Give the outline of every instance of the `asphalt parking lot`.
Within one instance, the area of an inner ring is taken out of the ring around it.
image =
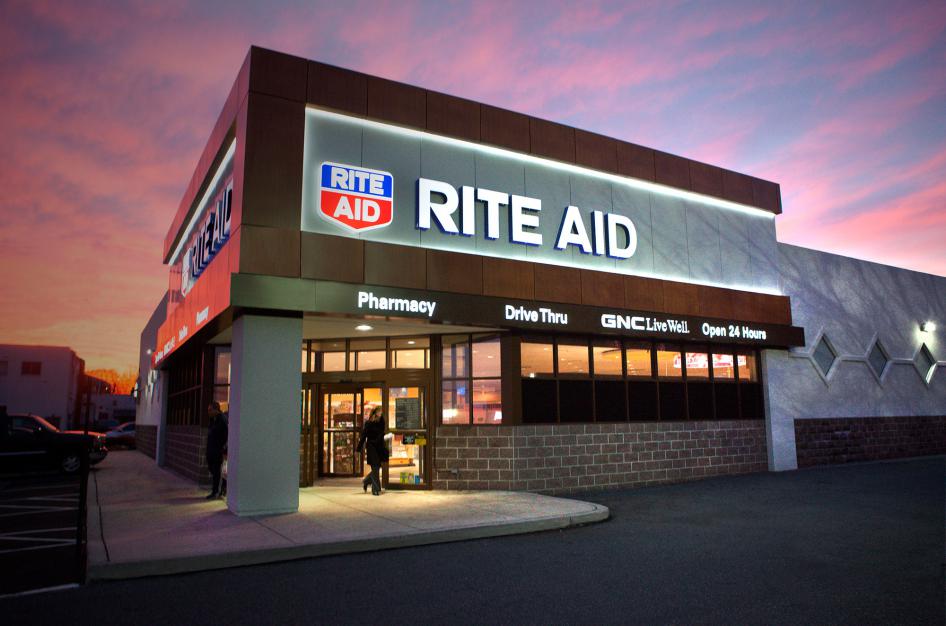
[[[56,473],[37,473],[19,476],[0,476],[0,595],[79,582],[84,566],[82,555],[77,550],[76,541],[80,487],[80,478]]]
[[[943,624],[946,493],[946,459],[935,457],[917,460],[829,467],[775,474],[765,473],[644,489],[582,494],[581,498],[609,506],[611,521],[567,530],[304,560],[190,574],[101,583],[55,593],[0,599],[0,613],[12,623],[206,624],[367,623],[406,621],[415,624],[623,624]]]

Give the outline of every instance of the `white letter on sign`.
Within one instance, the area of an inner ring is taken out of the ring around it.
[[[584,254],[591,254],[591,244],[588,237],[579,208],[574,206],[568,206],[564,215],[555,247],[560,250],[564,250],[569,245],[577,245]]]
[[[535,198],[512,195],[510,210],[511,217],[510,222],[511,240],[516,243],[537,246],[541,246],[543,241],[541,233],[527,232],[524,228],[539,228],[539,215],[535,214],[541,210],[541,200]],[[532,211],[536,213],[524,213],[524,211]]]
[[[452,185],[443,182],[420,178],[418,182],[418,198],[417,229],[429,230],[431,226],[431,214],[432,212],[440,227],[445,233],[458,234],[458,229],[451,215],[457,210],[459,202],[457,191]],[[445,203],[433,203],[431,197],[432,193],[437,193],[445,196]]]
[[[637,236],[636,229],[632,221],[624,215],[610,213],[607,215],[608,231],[608,256],[616,258],[626,259],[631,257],[635,253],[637,245]],[[627,239],[627,244],[624,248],[618,245],[618,227],[624,228]]]

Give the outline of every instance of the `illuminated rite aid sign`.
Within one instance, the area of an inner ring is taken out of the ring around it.
[[[541,199],[472,186],[454,187],[451,183],[419,177],[417,184],[416,230],[428,230],[435,226],[443,233],[465,237],[476,237],[478,222],[485,224],[485,239],[500,239],[500,211],[508,211],[508,238],[510,242],[531,246],[551,245],[562,252],[572,245],[585,254],[604,255],[620,259],[630,258],[637,249],[637,233],[633,222],[625,215],[595,210],[584,212],[577,206],[567,206],[553,242],[546,241],[540,227],[542,204]],[[394,219],[393,176],[387,172],[331,162],[322,162],[319,172],[319,215],[324,219],[351,232],[361,232],[388,226]],[[479,221],[476,214],[482,206],[482,216]]]
[[[209,203],[210,209],[206,211],[183,253],[181,276],[181,293],[186,296],[206,267],[229,238],[230,234],[232,198],[232,179],[223,185],[213,202]]]

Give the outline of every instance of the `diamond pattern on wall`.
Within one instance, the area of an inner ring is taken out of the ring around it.
[[[924,381],[929,383],[936,362],[926,345],[923,343],[914,360],[914,364]]]
[[[882,375],[889,361],[889,358],[886,352],[878,341],[874,343],[874,344],[868,356],[868,363],[878,378],[882,377]]]
[[[812,355],[814,361],[824,376],[827,376],[833,365],[837,359],[837,354],[828,341],[826,336],[822,335]]]

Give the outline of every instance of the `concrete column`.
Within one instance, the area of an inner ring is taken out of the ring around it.
[[[302,338],[302,320],[297,318],[244,315],[233,323],[228,451],[228,508],[237,515],[254,515],[292,512],[298,509],[299,491],[300,397],[301,382],[300,357]]]
[[[779,385],[788,388],[789,382],[785,380],[782,370],[777,366],[780,359],[790,358],[773,350],[762,350],[761,355],[761,367],[764,383],[764,408],[765,412],[768,465],[770,471],[797,470],[797,462],[795,446],[794,418],[786,413],[780,393],[784,393],[784,389],[779,389]]]
[[[157,409],[152,405],[151,419],[156,412],[158,417],[157,424],[155,459],[156,464],[161,467],[165,466],[166,460],[166,440],[168,377],[166,371],[160,371],[156,385],[157,389],[153,392],[158,395]],[[148,398],[148,402],[153,402],[152,398]]]

